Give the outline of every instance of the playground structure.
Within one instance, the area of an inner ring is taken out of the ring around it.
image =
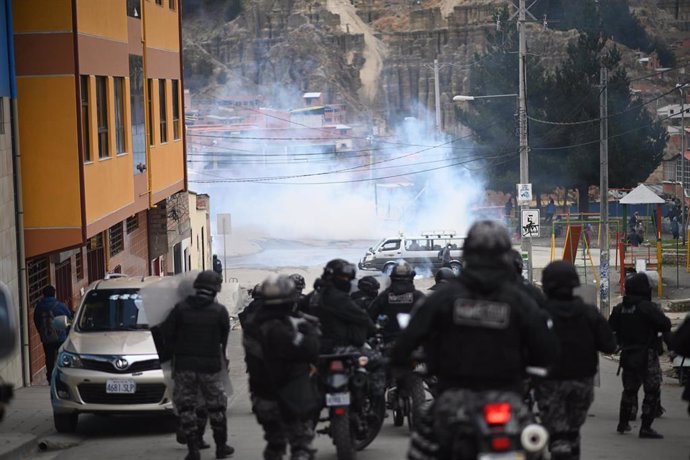
[[[624,293],[624,282],[626,274],[632,272],[654,270],[658,272],[658,279],[662,281],[661,216],[661,205],[666,202],[642,184],[620,199],[620,204],[625,205],[622,218],[609,218],[609,235],[615,235],[615,243],[611,237],[609,247],[614,242],[615,254],[614,261],[616,268],[621,267],[620,274],[620,292]],[[591,251],[592,243],[599,240],[602,222],[598,213],[577,213],[560,215],[558,219],[553,221],[551,227],[551,260],[556,259],[556,237],[563,233],[563,226],[565,226],[565,238],[563,248],[562,259],[576,264],[578,256],[578,249],[582,241],[582,254],[585,265],[585,276],[586,278],[588,260],[595,280],[599,286],[599,278]],[[648,243],[634,245],[627,241],[628,219],[628,206],[634,204],[651,204],[656,205],[656,211],[649,220],[654,226],[656,237],[656,248]],[[657,286],[658,296],[662,296],[664,284],[660,281]],[[688,245],[688,256],[686,260],[690,259],[690,245]],[[690,264],[685,267],[690,269]]]

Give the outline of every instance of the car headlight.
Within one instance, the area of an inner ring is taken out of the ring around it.
[[[58,367],[63,368],[82,368],[83,364],[79,356],[79,355],[63,351],[59,353],[57,360]]]

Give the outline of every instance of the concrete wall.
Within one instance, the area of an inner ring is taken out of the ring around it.
[[[14,301],[14,307],[13,311],[17,327],[19,326],[18,269],[17,256],[13,176],[12,163],[10,116],[10,98],[2,97],[0,121],[4,121],[0,127],[0,217],[0,268],[0,281],[8,287]],[[17,386],[22,386],[22,372],[19,343],[19,329],[17,329],[17,345],[14,353],[7,358],[0,361],[0,378]]]

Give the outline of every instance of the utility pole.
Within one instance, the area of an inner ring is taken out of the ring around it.
[[[681,209],[681,218],[682,228],[681,232],[683,235],[683,246],[685,246],[686,240],[688,233],[688,219],[687,214],[685,211],[685,85],[677,87],[680,92],[680,167]]]
[[[610,312],[609,279],[610,256],[609,239],[608,187],[608,123],[607,92],[608,72],[606,67],[602,65],[600,72],[600,161],[600,218],[602,222],[602,228],[600,236],[600,283],[599,290],[600,310],[604,318],[608,318]]]
[[[434,59],[434,80],[435,102],[435,113],[436,133],[440,133],[441,129],[441,119],[440,96],[439,73],[438,59]]]
[[[519,122],[520,184],[529,184],[529,173],[528,156],[529,152],[527,126],[525,69],[526,47],[525,31],[526,13],[525,0],[519,0],[518,22],[519,42],[519,89],[518,93],[519,113]],[[528,251],[528,278],[530,282],[533,280],[533,267],[531,238],[525,238],[521,236],[521,252]],[[521,211],[517,221],[521,222],[522,210],[529,208],[529,203],[520,205]]]

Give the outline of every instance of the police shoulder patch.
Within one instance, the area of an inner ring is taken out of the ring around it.
[[[390,293],[388,295],[388,302],[391,304],[412,304],[414,301],[414,294],[411,292],[407,293],[398,294]]]
[[[453,317],[453,324],[474,327],[479,327],[497,329],[504,329],[508,327],[510,323],[510,313],[511,309],[510,305],[506,303],[487,300],[458,298],[454,300]]]

